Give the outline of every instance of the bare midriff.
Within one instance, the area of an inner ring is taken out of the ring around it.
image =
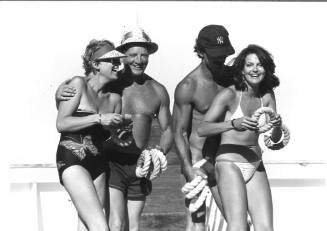
[[[234,153],[229,153],[221,154],[217,157],[218,161],[220,159],[229,159],[235,161],[246,162],[250,162],[254,161],[261,160],[262,156],[262,151],[258,143],[258,138],[259,134],[253,131],[244,131],[240,132],[233,130],[229,130],[231,131],[223,132],[222,137],[221,144],[231,144],[242,145],[247,147],[254,151],[257,154],[250,157],[245,158],[242,154]]]

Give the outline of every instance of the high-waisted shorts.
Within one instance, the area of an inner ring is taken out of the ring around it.
[[[122,152],[112,151],[110,154],[108,153],[109,168],[107,172],[108,176],[108,183],[110,187],[117,189],[123,192],[127,199],[132,200],[144,200],[146,196],[150,194],[152,190],[152,184],[150,180],[146,178],[138,178],[135,173],[137,160],[139,155],[123,153]]]

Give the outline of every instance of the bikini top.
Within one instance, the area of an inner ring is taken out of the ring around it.
[[[232,115],[230,119],[230,120],[242,117],[244,116],[244,113],[242,111],[240,103],[241,103],[242,96],[242,92],[241,90],[241,94],[238,105],[236,110]],[[260,97],[261,103],[261,107],[263,107],[262,97]],[[260,116],[260,118],[259,121],[261,118]]]

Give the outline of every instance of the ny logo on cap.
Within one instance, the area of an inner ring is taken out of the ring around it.
[[[224,44],[224,40],[223,36],[218,36],[217,38],[217,42],[219,45]]]

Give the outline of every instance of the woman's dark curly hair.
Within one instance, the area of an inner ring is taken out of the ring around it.
[[[114,48],[114,44],[111,41],[107,40],[98,40],[94,39],[90,41],[85,50],[84,56],[83,54],[82,56],[83,62],[83,67],[85,71],[85,75],[87,75],[91,73],[91,72],[95,74],[96,73],[96,69],[92,66],[92,62],[94,61],[94,53],[104,46],[109,46],[113,48]]]
[[[265,76],[263,80],[260,85],[259,90],[260,94],[263,94],[270,90],[272,90],[280,84],[279,79],[275,74],[275,64],[272,55],[266,50],[258,45],[250,44],[249,46],[242,50],[238,56],[234,59],[233,64],[234,73],[233,77],[235,88],[238,90],[246,90],[247,86],[243,77],[242,71],[244,67],[246,57],[250,54],[256,54],[262,65],[265,70]]]

